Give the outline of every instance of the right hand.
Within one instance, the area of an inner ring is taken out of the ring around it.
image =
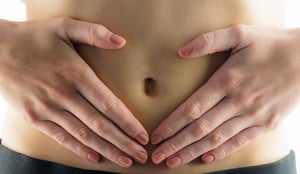
[[[147,151],[141,146],[148,143],[148,134],[141,124],[128,109],[101,81],[92,70],[76,52],[73,47],[74,43],[86,44],[104,49],[119,49],[125,45],[125,39],[111,32],[103,26],[86,22],[74,20],[69,18],[54,18],[43,21],[17,22],[0,21],[0,92],[12,108],[20,112],[31,125],[81,157],[93,162],[98,162],[101,155],[123,167],[130,167],[133,163],[132,158],[141,163],[145,163],[147,159]]]

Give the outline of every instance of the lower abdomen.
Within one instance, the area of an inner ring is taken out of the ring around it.
[[[248,0],[242,1],[238,0],[224,1],[213,0],[203,1],[192,0],[182,1],[178,0],[168,1],[121,1],[96,0],[80,1],[39,0],[39,1],[27,0],[29,19],[41,19],[56,16],[66,16],[97,23],[102,24],[113,31],[127,38],[127,45],[120,50],[109,51],[80,45],[77,49],[82,58],[88,63],[100,78],[129,108],[145,127],[149,133],[172,111],[202,85],[227,58],[226,52],[192,60],[183,60],[176,53],[178,48],[198,35],[215,29],[227,27],[236,23],[260,24],[276,24],[275,16],[270,20],[263,20],[268,17],[252,18],[248,14],[259,13],[246,7],[253,4],[255,0]],[[32,157],[48,160],[71,166],[87,169],[103,170],[123,173],[152,173],[156,171],[160,173],[205,173],[222,169],[253,165],[271,162],[279,159],[289,152],[284,139],[281,128],[261,137],[231,156],[221,161],[208,165],[203,165],[197,160],[178,169],[170,170],[162,165],[158,166],[154,165],[149,161],[146,165],[136,165],[128,169],[122,169],[104,159],[98,164],[92,164],[68,151],[43,134],[27,125],[17,113],[10,111],[5,123],[2,143],[9,148]],[[261,2],[265,5],[267,1],[256,0],[256,5],[262,8]],[[150,155],[155,146],[148,145],[147,149]],[[47,8],[53,6],[61,8]],[[267,12],[269,7],[262,11]],[[268,2],[275,4],[273,0]],[[246,3],[243,7],[238,6]]]

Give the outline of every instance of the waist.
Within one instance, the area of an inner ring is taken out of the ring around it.
[[[269,163],[279,160],[289,153],[289,148],[285,139],[284,126],[281,127],[253,141],[247,146],[230,156],[221,161],[206,165],[201,164],[199,160],[196,160],[180,168],[171,170],[166,168],[164,165],[154,165],[150,160],[144,165],[135,165],[128,169],[120,168],[107,160],[103,159],[97,164],[91,163],[82,159],[65,149],[49,138],[47,136],[32,128],[17,114],[13,111],[9,111],[7,117],[4,127],[2,145],[8,148],[25,155],[39,159],[50,161],[69,166],[84,169],[90,170],[107,171],[119,173],[151,173],[156,172],[164,174],[173,173],[206,173],[221,170],[240,167],[257,165]],[[154,147],[150,145],[146,149],[150,154]]]
[[[222,3],[218,1],[196,1],[192,0],[188,3],[180,1],[170,1],[162,3],[162,1],[146,1],[142,3],[123,1],[85,1],[81,3],[72,1],[54,1],[45,0],[41,3],[28,0],[27,5],[29,19],[41,19],[56,16],[65,16],[102,24],[127,39],[127,44],[125,48],[113,51],[101,50],[87,46],[78,45],[76,49],[83,58],[92,68],[102,81],[112,90],[114,94],[122,100],[150,133],[158,124],[163,119],[204,83],[223,62],[226,58],[226,53],[219,54],[194,60],[183,60],[177,56],[176,51],[179,47],[201,33],[228,26],[237,23],[263,23],[270,20],[255,20],[243,13],[245,9],[236,7],[242,2],[236,0]],[[230,168],[267,163],[275,161],[288,154],[289,150],[286,146],[280,129],[270,133],[257,140],[233,155],[221,161],[208,165],[201,164],[197,160],[175,170],[169,170],[164,165],[156,166],[149,161],[144,165],[135,165],[128,169],[122,169],[104,159],[98,164],[93,164],[81,159],[57,144],[46,136],[31,128],[16,114],[12,112],[8,116],[3,137],[3,145],[13,150],[29,156],[79,168],[122,173],[203,173]],[[47,10],[46,5],[57,5],[54,11]],[[147,149],[150,154],[155,146],[148,145]],[[271,20],[270,24],[277,23],[277,19]]]
[[[47,174],[52,174],[57,173],[64,174],[62,173],[83,174],[112,174],[111,172],[87,170],[84,170],[72,167],[68,167],[63,165],[33,158],[14,152],[0,145],[0,165],[1,171],[5,173],[24,174],[38,174],[48,172]],[[272,172],[275,174],[279,174],[283,173],[288,174],[297,174],[296,168],[296,164],[295,153],[291,150],[290,154],[280,160],[273,163],[269,163],[264,165],[260,165],[248,167],[225,170],[214,172],[208,174],[226,174],[230,173],[231,174],[248,173],[263,174]],[[14,167],[16,162],[23,165],[19,168]],[[32,164],[34,164],[36,168],[31,168]]]

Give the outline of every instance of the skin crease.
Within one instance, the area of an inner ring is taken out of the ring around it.
[[[167,165],[172,168],[181,166],[194,159],[185,154],[192,153],[194,157],[203,155],[202,160],[207,163],[222,159],[238,150],[246,145],[253,139],[277,127],[280,123],[299,102],[300,89],[298,84],[300,77],[298,68],[300,61],[296,58],[299,53],[300,47],[295,36],[299,35],[299,29],[295,30],[279,28],[238,25],[233,27],[217,31],[200,36],[179,50],[179,54],[186,58],[195,58],[221,51],[227,50],[231,50],[230,56],[227,62],[212,76],[210,80],[175,111],[153,132],[153,135],[160,134],[160,137],[171,138],[162,143],[155,151],[153,157],[154,161],[157,154],[161,153],[166,154],[166,158],[170,157],[167,161]],[[201,110],[197,108],[192,108],[201,112],[191,113],[186,112],[187,105],[196,106],[192,104],[197,102],[197,106],[201,106]],[[209,100],[205,99],[214,91],[215,93],[215,98]],[[233,116],[216,117],[224,112]],[[278,76],[273,75],[274,68],[279,71]],[[189,134],[197,129],[197,134]],[[190,119],[181,116],[186,114]],[[282,68],[282,64],[284,64],[287,68]],[[211,103],[218,103],[211,107]],[[202,101],[210,101],[203,104]],[[204,155],[206,151],[212,151]],[[263,49],[265,53],[261,53]],[[177,133],[177,130],[182,132]],[[220,98],[217,99],[218,94]],[[172,120],[179,120],[175,122]],[[176,147],[176,149],[169,147]]]
[[[110,32],[101,26],[58,17],[57,19],[51,19],[45,22],[11,23],[13,30],[5,30],[8,38],[12,37],[13,32],[17,39],[23,40],[23,42],[18,42],[12,39],[6,42],[7,45],[2,46],[1,57],[1,84],[8,83],[5,86],[1,85],[1,92],[8,102],[18,110],[31,125],[63,144],[69,149],[81,157],[97,162],[99,158],[95,152],[90,148],[75,140],[72,136],[82,139],[84,134],[88,134],[92,138],[97,140],[98,145],[109,147],[116,156],[126,155],[102,139],[97,139],[97,136],[101,136],[105,139],[111,133],[123,143],[128,143],[132,141],[131,145],[141,151],[145,151],[143,147],[126,136],[120,130],[122,127],[126,133],[134,138],[141,130],[143,134],[147,134],[144,128],[130,112],[110,91],[96,76],[72,48],[71,42],[78,42],[90,44],[105,49],[119,49],[125,43],[123,38]],[[91,107],[87,101],[82,99],[82,95],[105,114],[107,110],[106,106],[95,99],[96,94],[101,98],[105,98],[108,100],[115,100],[115,104],[118,104],[118,111],[110,113],[115,119],[113,124],[100,113],[95,112],[95,109]],[[99,133],[97,122],[107,125],[108,129],[106,134]],[[87,132],[87,128],[78,121],[79,120],[90,126],[99,135],[96,135],[91,132]],[[27,51],[31,45],[22,46],[25,40],[36,46],[36,50],[32,51]],[[87,87],[83,84],[89,84],[89,86],[97,86],[97,88],[89,88],[88,92],[84,91]],[[16,90],[20,84],[27,93]],[[94,37],[90,38],[91,30],[94,26]],[[40,73],[47,69],[53,69],[48,73]],[[90,113],[94,113],[95,119],[89,118]],[[66,123],[64,131],[59,125]],[[85,83],[77,84],[84,77]],[[133,124],[136,126],[131,128],[125,125]],[[61,84],[63,88],[58,89],[57,84]],[[30,32],[35,33],[35,37],[31,37]],[[55,45],[49,50],[47,45]],[[77,119],[71,119],[75,117],[71,114],[78,116]],[[72,129],[79,129],[74,132],[70,131]],[[73,135],[67,135],[69,130]],[[55,100],[58,96],[62,100]],[[54,117],[57,113],[61,117]],[[120,123],[119,128],[114,125]],[[111,160],[117,162],[117,158]],[[53,60],[52,56],[58,58]],[[1,21],[3,25],[6,21]],[[20,77],[19,73],[24,73]],[[68,107],[68,112],[64,109]],[[78,70],[79,74],[74,73]],[[128,117],[131,117],[130,122]]]
[[[244,1],[245,5],[237,1],[227,4],[227,8],[236,9],[233,14],[227,13],[220,18],[210,13],[212,6],[218,11],[222,11],[225,4],[216,5],[218,1],[204,1],[202,10],[192,7],[196,1],[191,1],[190,9],[181,11],[192,13],[185,15],[189,20],[195,11],[207,16],[201,18],[209,21],[188,22],[181,28],[176,25],[188,20],[175,18],[178,23],[166,23],[161,33],[157,30],[150,31],[140,27],[148,27],[141,23],[137,25],[132,25],[137,21],[144,21],[140,19],[151,19],[151,14],[157,14],[157,18],[153,18],[149,24],[155,25],[167,21],[175,21],[174,19],[160,18],[166,14],[171,13],[183,5],[178,2],[178,6],[169,9],[170,4],[161,4],[157,1],[151,5],[162,8],[152,13],[149,4],[140,3],[140,8],[132,6],[135,10],[142,9],[144,15],[138,20],[133,18],[135,11],[125,4],[114,5],[101,0],[97,6],[94,1],[86,1],[82,4],[77,1],[70,5],[70,1],[56,1],[51,1],[47,7],[59,4],[55,11],[48,12],[37,3],[32,3],[32,7],[40,7],[28,11],[32,18],[41,20],[54,16],[66,16],[102,24],[123,35],[127,41],[125,48],[118,51],[105,51],[86,46],[80,46],[76,47],[82,57],[93,69],[100,78],[130,109],[150,134],[169,112],[173,110],[204,83],[223,62],[228,54],[219,54],[193,61],[180,59],[174,59],[174,57],[180,58],[176,53],[179,47],[201,33],[229,26],[237,22],[244,22],[261,24],[267,21],[274,24],[279,21],[260,18],[249,18],[253,1]],[[228,168],[259,164],[275,161],[287,154],[288,150],[284,144],[281,127],[254,141],[246,147],[222,161],[207,165],[200,164],[199,161],[195,161],[175,170],[169,170],[163,165],[155,166],[150,161],[145,165],[135,165],[128,169],[118,168],[105,158],[98,164],[92,164],[77,157],[46,136],[31,128],[19,118],[19,114],[12,110],[7,121],[5,135],[3,141],[4,145],[12,149],[31,156],[82,168],[131,173],[152,171],[156,170],[160,173],[178,173],[185,171],[192,173],[206,172]],[[164,81],[168,82],[157,87],[156,90],[167,89],[172,93],[161,97],[162,92],[157,90],[156,97],[150,98],[144,94],[143,86],[139,82],[143,82],[149,75],[158,81],[158,85]],[[121,13],[126,20],[118,20],[118,16],[114,13],[108,11],[118,11],[119,6],[129,11]],[[159,74],[155,74],[157,66],[162,66],[166,71]],[[155,146],[149,145],[145,148],[151,154]],[[93,8],[105,7],[96,14]],[[164,48],[165,52],[159,52],[153,48]],[[110,16],[110,21],[104,19],[108,16],[101,18],[103,14]],[[241,9],[246,15],[236,15]],[[240,16],[241,19],[232,20],[232,16]],[[174,73],[176,78],[172,79],[168,73]],[[163,61],[159,59],[170,56],[170,58]],[[132,21],[131,25],[122,21]],[[56,154],[64,154],[59,159]],[[132,69],[138,72],[133,71],[128,73],[128,69]],[[165,69],[167,67],[174,67],[174,69]],[[139,81],[136,83],[128,83],[132,81]],[[136,78],[133,74],[141,75]],[[43,150],[47,146],[47,153]],[[158,41],[152,44],[151,40]],[[182,35],[177,35],[180,30]],[[166,35],[171,38],[161,37]],[[182,72],[188,72],[183,76]],[[80,11],[75,9],[81,7]],[[210,20],[214,22],[208,24]],[[196,84],[194,79],[198,79]],[[263,148],[266,145],[268,149]],[[47,4],[46,0],[43,5]],[[166,77],[162,76],[167,73]],[[259,8],[263,8],[262,4]],[[185,81],[177,81],[183,79]]]

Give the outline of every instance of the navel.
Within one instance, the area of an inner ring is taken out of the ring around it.
[[[150,78],[146,78],[144,81],[144,90],[146,94],[146,95],[151,96],[153,96],[155,87],[156,85],[156,81],[152,78],[148,77]]]

